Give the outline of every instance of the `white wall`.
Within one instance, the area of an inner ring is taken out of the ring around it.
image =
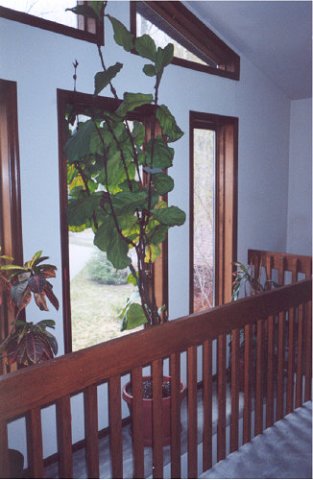
[[[289,117],[290,102],[276,86],[245,58],[241,56],[241,78],[239,82],[174,66],[169,66],[160,90],[160,103],[166,103],[174,114],[185,135],[175,146],[176,152],[172,171],[175,181],[175,191],[170,195],[169,202],[186,210],[188,219],[189,161],[189,110],[239,117],[238,239],[238,258],[245,261],[248,247],[278,250],[286,250],[288,189]],[[93,94],[93,75],[100,67],[95,45],[0,18],[0,78],[16,81],[18,89],[18,115],[21,169],[22,211],[24,250],[25,259],[41,248],[61,272],[57,118],[56,89],[73,89],[73,72],[72,63],[75,58],[79,61],[77,90]],[[182,227],[173,229],[169,238],[169,292],[170,314],[174,318],[188,313],[189,264],[188,259],[189,248],[188,241],[189,227],[188,222]],[[105,64],[110,65],[118,61],[124,62],[124,70],[115,84],[120,96],[124,90],[150,92],[154,81],[140,74],[143,63],[137,56],[127,54],[112,42],[110,25],[106,28]],[[128,2],[109,2],[110,11],[129,26],[129,13]],[[62,301],[60,311],[47,313],[47,317],[57,319],[56,333],[62,354],[63,348]],[[29,308],[27,317],[36,320],[43,318],[42,312]],[[57,296],[62,300],[60,272],[54,283]]]
[[[288,252],[308,255],[312,255],[312,98],[296,100],[291,102],[290,126],[289,176],[288,199],[288,217],[287,240],[287,248]]]

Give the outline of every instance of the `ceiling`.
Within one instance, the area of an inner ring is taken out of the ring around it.
[[[312,85],[312,5],[311,1],[264,1],[260,0],[248,1],[185,1],[184,4],[238,53],[243,55],[263,71],[275,84],[281,88],[290,99],[298,99],[311,97]]]

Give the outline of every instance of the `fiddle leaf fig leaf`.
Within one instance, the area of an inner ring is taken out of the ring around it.
[[[133,49],[134,45],[134,37],[120,21],[110,15],[106,15],[109,19],[112,25],[114,33],[114,39],[117,44],[121,46],[128,52],[129,52]]]
[[[68,202],[68,220],[69,226],[73,226],[90,225],[90,220],[99,204],[101,193],[98,192],[92,195],[83,194],[80,198],[76,199],[70,198]]]
[[[155,64],[156,66],[156,71],[159,73],[163,72],[164,67],[171,63],[173,59],[174,53],[174,44],[170,43],[163,48],[159,47],[157,51]]]
[[[120,236],[118,232],[114,228],[113,232],[113,236],[112,240],[108,246],[107,251],[107,257],[108,259],[116,269],[123,269],[128,267],[131,263],[131,259],[127,255],[129,247],[127,242]]]
[[[151,77],[157,75],[157,72],[155,66],[151,64],[145,64],[143,68],[143,71],[146,75]]]
[[[126,309],[123,319],[122,326],[122,331],[125,330],[129,330],[138,327],[147,323],[147,320],[145,314],[141,305],[137,303],[131,303]]]
[[[185,212],[184,212],[179,208],[175,206],[170,206],[172,207],[167,207],[153,210],[153,215],[161,224],[171,226],[179,226],[183,224],[184,224],[186,217]]]
[[[86,122],[80,123],[76,131],[68,140],[65,145],[64,149],[68,162],[71,163],[78,161],[87,156],[90,155],[90,143],[94,134],[97,133],[95,125],[93,120],[87,120]]]
[[[157,108],[156,117],[160,124],[163,134],[166,135],[169,142],[173,142],[177,140],[183,136],[183,132],[178,126],[174,117],[169,110],[167,106],[162,105]]]
[[[138,54],[142,57],[147,58],[152,61],[154,62],[156,59],[157,50],[156,49],[156,45],[152,37],[146,34],[145,34],[140,37],[137,38],[135,42],[135,48]]]
[[[99,14],[92,6],[88,5],[78,5],[72,8],[66,8],[65,11],[70,11],[78,15],[80,15],[93,18],[98,19],[100,15]],[[95,3],[97,2],[92,2]]]
[[[153,176],[153,184],[156,191],[158,193],[161,195],[164,195],[169,192],[173,190],[174,186],[174,182],[173,178],[163,173],[159,173],[154,175]]]
[[[143,124],[143,123],[135,121],[134,123],[134,127],[132,131],[132,135],[137,146],[141,146],[144,144],[145,138],[145,128]]]
[[[110,216],[106,216],[104,221],[100,226],[96,232],[94,238],[94,245],[98,247],[99,249],[106,252],[113,238],[113,232],[115,227],[113,218]]]
[[[160,137],[156,139],[152,139],[147,145],[146,154],[146,161],[148,166],[152,168],[167,168],[172,166],[172,162],[174,155],[174,150],[166,145]]]
[[[113,197],[112,201],[115,212],[118,214],[133,212],[138,208],[144,208],[147,198],[147,192],[142,191],[140,192],[119,192]]]
[[[166,238],[168,232],[169,226],[165,225],[159,225],[155,227],[149,236],[149,241],[153,244],[158,245],[163,242]]]
[[[120,117],[125,117],[127,113],[134,110],[142,105],[151,104],[153,100],[153,94],[133,93],[125,92],[123,101],[116,111],[116,114]]]
[[[109,67],[104,71],[97,72],[94,78],[95,82],[95,89],[94,94],[97,95],[105,88],[118,73],[122,68],[123,66],[124,65],[118,62],[116,64]]]

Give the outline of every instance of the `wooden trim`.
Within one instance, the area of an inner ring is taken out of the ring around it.
[[[39,17],[12,9],[0,6],[0,17],[1,17],[31,26],[56,33],[61,34],[101,45],[104,45],[104,24],[102,18],[96,25],[96,32],[93,33],[84,29],[76,28]],[[81,25],[83,23],[79,20],[77,24]],[[88,21],[87,23],[87,29],[88,27]]]
[[[203,65],[195,62],[174,57],[173,64],[216,75],[221,76],[235,80],[239,80],[240,74],[240,57],[224,42],[197,17],[179,1],[154,1],[150,0],[141,2],[135,1],[130,2],[131,31],[136,37],[136,14],[138,9],[142,8],[151,12],[151,17],[157,16],[157,22],[162,24],[161,28],[163,29],[188,49],[207,62],[209,65]]]
[[[205,339],[212,340],[223,333],[252,324],[259,318],[266,318],[270,315],[274,315],[291,307],[310,301],[312,294],[312,280],[305,280],[295,284],[282,287],[254,296],[248,297],[172,321],[88,348],[24,369],[0,377],[0,420],[14,418],[38,406],[43,406],[53,403],[59,398],[66,395],[80,392],[90,385],[102,383],[112,376],[121,375],[135,369],[139,369],[157,359],[169,357],[173,352],[183,352],[192,346],[201,344]],[[69,375],[69,365],[73,374]]]
[[[194,210],[193,199],[194,195],[193,188],[194,173],[193,168],[194,161],[193,156],[194,149],[193,136],[193,129],[198,128],[203,129],[214,130],[216,134],[216,182],[215,207],[216,212],[215,221],[215,305],[219,305],[231,300],[233,264],[237,255],[237,196],[238,162],[238,118],[190,111],[190,117],[190,221],[189,225],[190,249],[189,257],[190,265],[190,312],[193,311],[194,294],[193,289],[193,259],[194,243],[193,224]]]
[[[14,257],[16,263],[23,264],[23,259],[22,223],[21,214],[20,173],[17,102],[17,83],[12,81],[0,80],[0,244],[2,248],[2,253]],[[0,338],[4,338],[9,334],[12,322],[15,317],[15,310],[13,306],[4,304],[0,309]],[[0,371],[4,373],[4,367],[0,366]]]
[[[60,212],[62,260],[63,308],[64,347],[66,353],[72,352],[72,341],[70,289],[69,263],[67,206],[66,159],[64,153],[64,147],[67,137],[67,130],[65,118],[65,112],[68,105],[73,105],[76,113],[90,113],[90,110],[95,112],[103,110],[112,111],[118,107],[121,101],[110,97],[100,97],[83,93],[57,89],[58,118],[59,158]],[[162,254],[153,265],[152,272],[152,281],[156,291],[156,299],[159,306],[168,305],[168,243],[166,239],[162,246]],[[129,114],[129,120],[144,120],[148,130],[150,127],[150,118],[155,112],[155,105],[148,105],[137,109]],[[167,201],[166,195],[163,200]]]

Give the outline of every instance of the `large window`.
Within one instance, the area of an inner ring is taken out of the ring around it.
[[[17,114],[17,88],[15,82],[0,80],[0,245],[2,249],[2,254],[14,257],[17,263],[21,264],[23,255],[22,250],[21,215],[20,192],[19,163],[18,135]],[[9,334],[11,323],[14,318],[14,310],[12,306],[4,304],[0,307],[0,340],[4,338]],[[5,367],[0,363],[0,371],[3,372]]]
[[[68,226],[67,211],[68,200],[67,195],[70,179],[68,164],[63,152],[63,148],[69,133],[69,128],[75,128],[73,121],[78,116],[81,121],[92,112],[110,111],[115,110],[119,104],[118,100],[73,92],[58,91],[58,97],[60,160],[61,221],[62,237],[63,291],[65,338],[65,348],[67,352],[87,347],[116,337],[125,334],[121,329],[121,321],[118,317],[118,313],[136,288],[126,282],[129,271],[116,271],[107,259],[105,254],[93,245],[93,234],[90,228],[82,231],[70,231]],[[156,301],[158,305],[167,305],[167,249],[166,241],[162,248],[162,254],[153,265],[151,273],[151,282],[154,286],[156,294]],[[130,129],[134,120],[144,122],[146,135],[149,135],[149,125],[152,111],[148,108],[132,113],[129,120]],[[69,117],[73,120],[68,122]]]
[[[194,312],[230,301],[231,297],[233,264],[236,256],[237,218],[237,147],[238,123],[236,118],[192,112],[190,116],[190,311]]]
[[[14,2],[13,0],[0,0],[0,16],[33,26],[81,39],[100,44],[103,44],[103,21],[96,22],[94,18],[75,14],[67,9],[72,8],[78,4],[88,4],[88,2],[77,2],[74,0],[33,0],[19,0]]]
[[[169,42],[174,43],[174,56],[173,63],[178,65],[197,70],[238,80],[240,71],[240,57],[194,15],[179,1],[151,1],[134,1],[130,2],[131,8],[131,29],[133,34],[138,37],[146,33],[153,37],[157,45],[162,47]]]

